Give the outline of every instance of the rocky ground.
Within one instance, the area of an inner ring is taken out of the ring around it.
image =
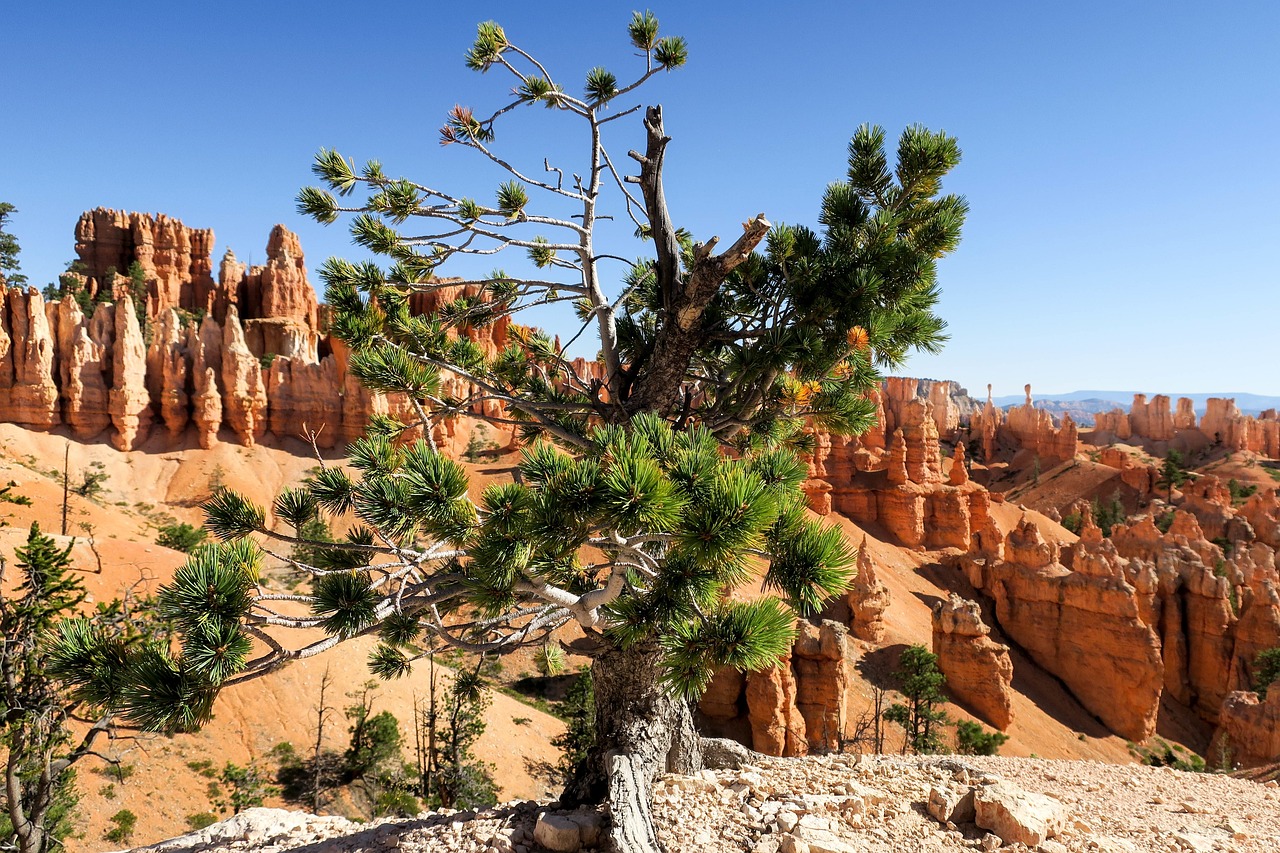
[[[1191,774],[1164,768],[1034,759],[954,757],[834,757],[764,760],[758,766],[661,780],[655,793],[654,812],[661,839],[669,850],[717,853],[863,853],[964,850],[1038,850],[1047,853],[1139,853],[1143,851],[1189,851],[1193,853],[1259,853],[1280,850],[1280,786],[1208,774]],[[600,843],[601,816],[583,812],[561,813],[546,805],[525,801],[478,812],[432,812],[413,818],[367,824],[269,809],[255,809],[187,836],[137,850],[152,853],[197,853],[250,850],[266,852],[304,849],[312,853],[407,851],[490,853],[591,850]]]

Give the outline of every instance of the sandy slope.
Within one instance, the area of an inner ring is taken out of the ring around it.
[[[55,434],[33,433],[4,423],[0,427],[0,484],[15,483],[12,493],[32,498],[31,506],[0,502],[0,552],[11,560],[14,548],[24,542],[32,520],[61,541],[77,540],[72,555],[94,602],[114,599],[130,586],[147,593],[170,578],[185,556],[155,544],[156,525],[150,516],[160,513],[199,523],[198,505],[219,481],[266,504],[279,488],[297,482],[316,462],[300,442],[248,449],[225,443],[206,452],[192,445],[168,450],[161,437],[140,451],[122,454],[106,444],[69,443],[72,484],[92,462],[101,462],[108,479],[99,500],[69,497],[69,538],[60,537],[62,486],[50,473],[61,469],[67,440]],[[102,751],[135,769],[123,782],[101,775],[105,765],[90,759],[78,768],[83,832],[67,846],[72,852],[104,849],[103,833],[111,814],[126,808],[138,815],[135,843],[168,837],[187,831],[186,816],[210,809],[207,780],[187,767],[188,762],[211,761],[217,766],[260,759],[276,744],[287,740],[304,753],[315,737],[315,712],[321,679],[327,667],[335,683],[326,703],[338,709],[326,728],[326,747],[341,751],[347,745],[347,723],[340,710],[355,701],[345,696],[371,678],[364,663],[373,642],[361,639],[326,655],[296,663],[281,672],[226,690],[217,703],[214,721],[199,734],[168,737],[148,736],[102,744]],[[564,729],[559,720],[505,695],[494,694],[486,719],[489,726],[476,751],[481,759],[495,764],[495,777],[504,798],[546,797],[546,783],[527,774],[526,764],[554,764],[560,756],[549,740]],[[413,700],[427,695],[425,666],[419,665],[411,677],[377,687],[374,711],[391,710],[401,722],[411,759]],[[91,532],[103,569],[86,541]],[[448,671],[441,667],[441,690],[448,685]]]

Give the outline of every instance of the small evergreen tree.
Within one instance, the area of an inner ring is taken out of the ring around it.
[[[370,682],[365,685],[357,703],[346,708],[346,716],[351,721],[349,746],[344,755],[345,774],[348,780],[372,775],[388,763],[399,759],[402,737],[397,719],[390,711],[372,712],[372,699],[375,682]]]
[[[24,287],[27,282],[26,276],[20,273],[20,264],[19,260],[20,246],[17,237],[6,230],[7,223],[12,215],[18,212],[15,206],[6,202],[0,202],[0,292],[9,287]]]
[[[289,558],[296,563],[313,566],[324,565],[326,561],[325,547],[334,541],[333,533],[328,523],[317,515],[304,522],[297,530],[298,543],[294,544]]]
[[[473,670],[460,668],[455,671],[453,683],[446,696],[436,746],[438,753],[433,762],[436,774],[432,787],[434,796],[429,805],[450,808],[469,808],[494,805],[497,801],[491,766],[474,758],[473,747],[485,730],[484,713],[490,702],[480,674],[482,659]]]
[[[266,773],[254,761],[243,767],[228,761],[218,775],[217,783],[210,783],[209,790],[213,798],[213,806],[218,812],[236,814],[246,809],[263,806],[266,798],[279,793],[279,788],[269,784]]]
[[[921,645],[913,645],[904,650],[895,673],[899,689],[907,702],[893,704],[884,713],[885,718],[900,725],[905,731],[904,749],[919,754],[939,753],[944,747],[941,735],[941,727],[947,720],[946,715],[934,707],[945,700],[941,688],[946,679],[937,667],[938,657]]]
[[[1161,466],[1160,473],[1156,485],[1167,488],[1167,501],[1172,504],[1172,491],[1186,482],[1191,478],[1185,467],[1185,461],[1183,455],[1178,451],[1170,448]]]
[[[479,424],[472,431],[463,454],[466,461],[473,463],[479,461],[483,454],[491,449],[494,445],[489,439],[488,429],[483,424]]]
[[[1227,485],[1233,504],[1242,503],[1256,492],[1258,488],[1257,484],[1243,485],[1235,478],[1230,478]]]
[[[203,529],[184,522],[179,524],[169,524],[160,528],[159,534],[155,540],[158,545],[186,553],[190,553],[205,541],[208,533]]]
[[[104,839],[115,844],[127,843],[131,839],[137,823],[137,815],[129,809],[123,809],[112,815],[109,819],[114,826],[103,835]]]
[[[557,710],[557,714],[566,722],[566,731],[552,740],[552,744],[561,750],[562,756],[555,770],[563,780],[568,780],[576,769],[588,756],[595,741],[595,709],[590,670],[585,668],[580,671]]]
[[[1280,680],[1280,646],[1259,652],[1256,657],[1254,665],[1254,687],[1260,698],[1265,700],[1268,690],[1272,684]]]
[[[351,347],[351,371],[369,390],[400,394],[407,422],[380,416],[349,450],[355,474],[325,468],[309,487],[279,494],[274,513],[296,529],[319,512],[355,515],[360,525],[324,550],[326,566],[299,565],[313,580],[309,619],[278,614],[253,586],[250,536],[294,543],[297,538],[266,527],[266,511],[233,492],[220,492],[207,505],[210,530],[227,543],[200,550],[161,595],[173,604],[185,644],[149,684],[127,683],[131,712],[150,727],[171,730],[200,724],[219,688],[304,654],[283,636],[288,627],[325,630],[305,654],[375,630],[385,641],[371,661],[375,673],[393,678],[442,645],[491,654],[540,645],[560,627],[575,624],[582,634],[576,649],[592,658],[596,741],[561,801],[611,803],[613,845],[638,853],[657,850],[648,796],[659,773],[697,771],[703,762],[690,706],[718,666],[767,667],[790,649],[797,615],[809,615],[848,585],[855,555],[839,531],[808,517],[803,486],[808,470],[794,453],[813,450],[806,423],[846,436],[876,422],[871,393],[884,367],[898,366],[914,349],[938,350],[946,338],[938,305],[938,261],[957,247],[968,204],[941,186],[961,155],[955,138],[914,125],[903,131],[891,156],[883,129],[864,124],[850,138],[847,173],[825,190],[811,228],[734,215],[734,240],[724,249],[713,234],[695,242],[668,208],[663,167],[673,150],[661,107],[625,104],[646,81],[686,64],[688,45],[679,37],[659,37],[656,16],[636,12],[626,30],[637,61],[629,80],[596,66],[573,92],[493,22],[481,23],[466,62],[471,69],[513,75],[510,98],[490,115],[456,105],[440,130],[441,141],[506,170],[509,179],[477,196],[391,176],[374,159],[359,167],[336,151],[321,150],[313,167],[323,186],[302,189],[298,209],[326,224],[349,214],[354,240],[386,262],[330,260],[322,266],[332,333]],[[504,426],[516,420],[527,447],[516,484],[493,485],[473,501],[464,468],[440,456],[433,443],[436,420],[469,414]],[[513,111],[530,111],[579,130],[582,162],[557,164],[537,153],[545,172],[520,168],[529,151],[499,152],[498,137]],[[542,305],[570,307],[600,360],[584,370],[550,334],[511,322],[504,350],[487,354],[466,333]],[[499,256],[516,267],[465,279],[466,292],[426,313],[414,313],[415,294],[439,294],[450,259]],[[621,254],[601,251],[597,229],[603,217],[631,221],[646,257],[613,269]],[[772,597],[741,603],[728,594],[759,566]],[[627,125],[644,131],[627,160],[608,153]],[[442,392],[442,370],[475,389],[460,399]],[[249,663],[247,632],[266,648]]]
[[[1110,500],[1104,503],[1100,498],[1095,498],[1092,506],[1094,518],[1104,537],[1109,537],[1114,527],[1125,522],[1127,518],[1127,513],[1118,493],[1114,493]]]
[[[74,692],[70,697],[57,680],[67,662],[54,656],[47,641],[56,632],[73,633],[85,623],[71,618],[84,598],[84,588],[70,573],[70,545],[62,549],[33,523],[25,545],[16,551],[21,580],[14,591],[0,597],[0,742],[5,749],[3,793],[4,818],[0,821],[0,841],[24,853],[40,853],[57,848],[70,829],[70,817],[76,801],[72,785],[74,764],[91,753],[94,741],[112,725],[110,715],[95,715],[87,732],[76,741],[66,726],[70,715],[81,711],[95,713],[97,703],[85,703]],[[128,663],[128,649],[116,639],[105,647],[121,663]],[[7,562],[0,556],[0,586],[5,585]],[[105,619],[99,625],[104,634],[112,630]]]

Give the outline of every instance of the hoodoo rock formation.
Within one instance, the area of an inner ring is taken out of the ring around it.
[[[1076,425],[1069,415],[1064,415],[1061,426],[1055,426],[1052,414],[1033,405],[1030,383],[1025,388],[1026,399],[1024,405],[1012,408],[1006,414],[992,404],[989,391],[988,402],[982,410],[974,414],[970,423],[970,435],[979,439],[983,450],[983,460],[989,462],[995,459],[998,446],[1002,444],[1030,450],[1047,464],[1055,464],[1073,459],[1076,453],[1078,434]]]
[[[180,221],[163,214],[152,215],[99,208],[82,214],[75,228],[76,250],[83,272],[90,279],[90,292],[96,294],[103,285],[109,286],[108,274],[123,274],[136,262],[141,268],[148,283],[147,317],[154,318],[167,307],[190,309],[203,303],[216,288],[212,275],[211,254],[215,238],[212,229],[189,229]]]
[[[873,643],[881,643],[885,634],[884,614],[890,604],[890,591],[877,576],[867,543],[865,534],[858,553],[855,576],[846,595],[846,599],[850,613],[850,632],[858,639]]]
[[[199,444],[207,448],[222,438],[251,446],[269,432],[279,438],[314,434],[318,446],[331,447],[360,436],[373,413],[407,413],[407,402],[368,392],[348,373],[345,347],[322,332],[320,307],[308,278],[298,237],[277,224],[268,236],[265,264],[246,267],[228,249],[213,275],[213,231],[189,228],[170,217],[99,209],[85,213],[76,226],[76,248],[82,268],[78,274],[95,307],[88,316],[70,295],[48,305],[36,290],[9,289],[0,304],[0,418],[39,430],[66,424],[77,438],[92,439],[110,428],[113,445],[130,451],[148,439],[152,423],[163,424],[171,442],[178,441],[189,424],[194,424]],[[511,325],[506,317],[484,328],[466,331],[489,356],[506,347]],[[414,296],[410,308],[424,313],[477,290],[448,285]],[[141,323],[122,272],[139,269],[146,285]],[[465,399],[472,390],[456,378],[444,378],[444,393]],[[454,424],[440,423],[437,437],[447,438]]]
[[[755,751],[774,756],[795,756],[838,751],[845,729],[851,657],[847,628],[838,622],[824,619],[819,625],[802,621],[790,655],[772,667],[743,675],[729,668],[718,671],[697,704],[703,731],[714,736],[733,737],[750,745]]]
[[[1259,651],[1280,645],[1280,508],[1274,487],[1247,494],[1208,474],[1182,486],[1171,510],[1116,524],[1106,538],[1081,504],[1079,541],[1032,512],[1019,516],[984,484],[1015,481],[1020,471],[1075,461],[1084,472],[1092,460],[1077,454],[1079,438],[1102,448],[1093,456],[1148,506],[1167,498],[1149,457],[1139,448],[1106,446],[1117,439],[1146,445],[1146,452],[1224,448],[1280,459],[1280,415],[1243,416],[1231,400],[1210,400],[1199,420],[1190,400],[1137,395],[1130,410],[1099,415],[1094,429],[1080,434],[1069,416],[1059,424],[1030,400],[1004,413],[990,399],[981,407],[954,383],[893,377],[873,391],[876,425],[860,437],[838,437],[816,430],[806,490],[814,512],[839,512],[893,546],[945,550],[940,562],[959,567],[984,604],[954,599],[935,610],[933,640],[955,697],[1000,729],[1011,724],[1010,654],[991,634],[1018,645],[1114,731],[1136,741],[1153,733],[1162,697],[1183,704],[1230,741],[1240,760],[1280,760],[1275,734],[1280,690],[1263,703],[1252,693],[1251,666]],[[108,438],[121,451],[164,440],[170,447],[194,436],[201,446],[307,435],[324,449],[361,436],[372,415],[411,416],[410,401],[368,392],[353,375],[346,346],[327,335],[298,238],[280,225],[270,232],[262,265],[244,265],[229,249],[215,265],[213,231],[188,228],[174,218],[98,209],[82,215],[75,232],[88,309],[70,295],[49,305],[35,290],[9,289],[0,300],[0,418],[38,431],[65,427],[78,439]],[[858,643],[883,643],[890,592],[865,540],[839,622],[804,623],[789,658],[762,673],[718,673],[698,708],[710,732],[738,738],[771,755],[794,755],[838,749],[843,732],[850,659]],[[527,341],[527,331],[504,318],[486,327],[461,330],[488,356]],[[410,299],[411,311],[428,313],[479,290],[445,282]],[[465,379],[445,376],[441,393],[465,401],[475,394]],[[436,440],[465,439],[465,428],[449,421],[436,424]],[[576,359],[574,366],[585,381],[599,377],[600,365]]]
[[[109,406],[116,434],[113,440],[118,450],[127,451],[146,438],[152,419],[150,397],[148,393],[146,347],[131,298],[127,294],[114,306],[115,334],[113,346],[112,385],[109,396]]]
[[[1275,559],[1280,502],[1274,489],[1263,490],[1235,508],[1229,491],[1213,476],[1204,476],[1189,489],[1181,507],[1173,511],[1163,532],[1150,514],[1114,527],[1105,539],[1083,500],[1072,510],[1081,517],[1080,540],[1064,546],[1044,537],[1034,521],[1024,516],[995,550],[976,547],[956,560],[971,585],[993,601],[995,626],[1068,687],[1081,703],[1117,733],[1137,742],[1153,734],[1163,696],[1194,711],[1207,727],[1218,727],[1242,762],[1280,761],[1280,748],[1267,729],[1277,711],[1252,695],[1252,664],[1260,651],[1280,645],[1280,576]],[[935,646],[956,696],[978,710],[948,669],[945,651],[960,648],[955,641],[956,601],[935,611]]]
[[[1148,402],[1144,394],[1136,394],[1129,413],[1118,409],[1096,415],[1094,432],[1085,439],[1096,445],[1103,446],[1116,441],[1166,442],[1178,449],[1200,448],[1209,445],[1220,445],[1232,451],[1247,451],[1273,459],[1280,458],[1280,414],[1272,408],[1254,416],[1242,414],[1232,399],[1211,398],[1206,401],[1204,414],[1197,423],[1193,400],[1184,397],[1177,400],[1176,410],[1171,410],[1169,396],[1157,395]]]
[[[877,425],[860,437],[844,437],[818,433],[807,488],[812,509],[823,514],[835,510],[862,524],[880,524],[898,543],[911,548],[940,547],[968,548],[974,532],[985,526],[989,503],[988,490],[968,480],[962,451],[952,459],[950,474],[945,474],[938,423],[952,424],[951,415],[936,412],[932,402],[923,395],[904,399],[900,395],[900,381],[914,388],[919,381],[890,378],[874,397],[877,407]],[[945,434],[953,436],[957,428],[951,425]]]
[[[47,429],[62,423],[59,402],[59,390],[55,380],[58,355],[52,331],[57,323],[50,323],[45,311],[43,301],[35,290],[10,289],[3,301],[3,320],[0,324],[0,403],[9,421],[38,429]]]
[[[969,707],[995,728],[1005,731],[1012,722],[1012,689],[1013,667],[1008,647],[990,638],[991,629],[983,622],[979,605],[953,593],[948,601],[938,603],[933,609],[933,651],[938,657],[939,668],[946,677],[948,689],[952,696]]]
[[[1154,732],[1163,676],[1159,636],[1142,618],[1141,595],[1151,581],[1144,577],[1137,588],[1126,579],[1124,563],[1109,540],[1081,541],[1072,549],[1071,568],[1064,565],[1060,546],[1044,539],[1033,521],[1025,517],[1005,538],[1002,560],[972,555],[962,563],[970,584],[994,600],[996,624],[1043,668],[1059,676],[1081,703],[1114,731],[1131,740],[1144,740]]]
[[[1280,753],[1280,688],[1267,691],[1265,699],[1260,699],[1256,693],[1240,691],[1231,693],[1223,703],[1220,714],[1218,740],[1236,763],[1248,767],[1275,762]]]

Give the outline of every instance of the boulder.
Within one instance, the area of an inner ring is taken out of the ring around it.
[[[574,853],[582,848],[583,844],[581,826],[567,815],[554,813],[544,813],[538,817],[534,831],[534,841],[548,850],[560,853]]]
[[[974,822],[976,816],[975,805],[975,793],[973,787],[949,785],[931,788],[926,806],[929,813],[933,818],[944,824],[948,823],[961,824]]]
[[[1004,781],[993,784],[979,786],[974,793],[976,825],[997,835],[1006,844],[1021,844],[1034,848],[1050,838],[1059,834],[1068,827],[1069,813],[1065,804],[1046,796],[1023,791]]]

